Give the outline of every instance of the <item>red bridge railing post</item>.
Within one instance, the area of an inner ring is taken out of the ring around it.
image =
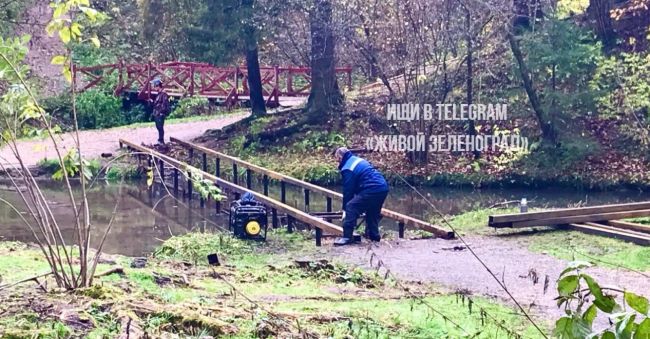
[[[194,95],[194,78],[195,66],[192,64],[190,67],[190,78],[189,91],[189,95],[192,96]]]

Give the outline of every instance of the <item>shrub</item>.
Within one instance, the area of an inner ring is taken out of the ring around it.
[[[650,128],[650,52],[644,55],[623,53],[619,56],[604,58],[600,61],[591,84],[592,88],[604,94],[597,99],[598,114],[607,118],[613,118],[622,120],[627,122],[621,125],[621,132],[636,142],[641,142],[644,146],[650,143],[648,132]]]
[[[121,99],[109,94],[96,90],[89,90],[79,95],[77,101],[77,111],[79,128],[84,129],[109,128],[125,124],[126,120],[124,114],[121,109]]]
[[[207,98],[197,97],[188,97],[180,100],[175,107],[170,115],[170,118],[180,118],[192,116],[203,115],[208,115],[214,112],[214,108]]]
[[[135,123],[141,122],[145,122],[149,121],[149,115],[145,106],[141,104],[135,104],[129,108],[125,115],[126,119],[126,123],[130,124]]]
[[[53,120],[54,124],[57,124],[61,126],[63,130],[70,130],[72,119],[72,104],[71,95],[68,93],[58,95],[46,98],[40,101],[43,108]]]

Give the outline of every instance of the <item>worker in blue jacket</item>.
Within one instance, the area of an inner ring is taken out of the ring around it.
[[[381,210],[389,191],[389,187],[383,175],[366,160],[353,155],[351,151],[344,147],[340,147],[335,152],[335,156],[339,163],[339,169],[342,176],[343,190],[343,225],[344,233],[342,238],[337,239],[334,243],[335,246],[341,246],[353,243],[353,232],[357,225],[357,219],[362,213],[366,213],[365,219],[366,223],[365,236],[372,241],[380,241],[381,237],[379,231],[379,223],[381,219]]]

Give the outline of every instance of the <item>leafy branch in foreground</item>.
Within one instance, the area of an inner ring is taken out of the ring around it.
[[[24,59],[28,52],[29,37],[9,39],[0,39],[0,88],[4,90],[0,102],[0,143],[9,149],[14,159],[0,159],[0,169],[7,171],[8,167],[15,170],[9,178],[17,193],[24,204],[24,209],[28,217],[20,217],[31,232],[49,265],[58,286],[68,290],[91,285],[104,242],[114,219],[112,218],[92,259],[89,259],[91,230],[90,214],[86,192],[87,170],[82,155],[77,132],[74,152],[63,155],[63,148],[59,146],[51,120],[39,103],[27,80],[29,69],[24,63]],[[76,255],[72,245],[67,244],[60,226],[37,182],[31,174],[18,147],[17,139],[36,125],[45,129],[56,153],[61,172],[57,175],[62,179],[67,192],[74,218],[73,243],[78,250],[78,258],[72,258]],[[98,12],[90,8],[89,0],[57,0],[50,5],[55,9],[52,19],[46,30],[51,34],[58,33],[68,52],[65,57],[55,56],[52,61],[55,65],[63,62],[63,74],[71,83],[73,114],[75,102],[74,92],[75,88],[72,75],[71,52],[68,42],[83,42],[81,21],[93,23],[98,19]],[[76,172],[81,173],[81,188],[82,196],[79,202],[75,196],[70,178]],[[78,131],[75,112],[75,133]],[[117,208],[117,203],[114,209],[114,215]]]
[[[647,298],[622,289],[610,287],[601,287],[592,276],[586,274],[582,270],[591,266],[588,262],[576,261],[571,263],[560,275],[557,286],[558,294],[558,306],[564,305],[566,315],[555,322],[554,337],[565,339],[586,338],[621,339],[646,339],[650,338],[649,302]],[[594,330],[594,321],[600,313],[608,317],[610,326],[602,330]],[[622,303],[617,302],[617,296],[622,296]]]

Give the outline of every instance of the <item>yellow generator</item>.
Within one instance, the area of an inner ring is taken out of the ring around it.
[[[229,228],[236,237],[243,239],[260,240],[265,241],[268,227],[268,213],[266,207],[256,200],[251,193],[247,192],[240,199],[231,203],[229,222]]]

